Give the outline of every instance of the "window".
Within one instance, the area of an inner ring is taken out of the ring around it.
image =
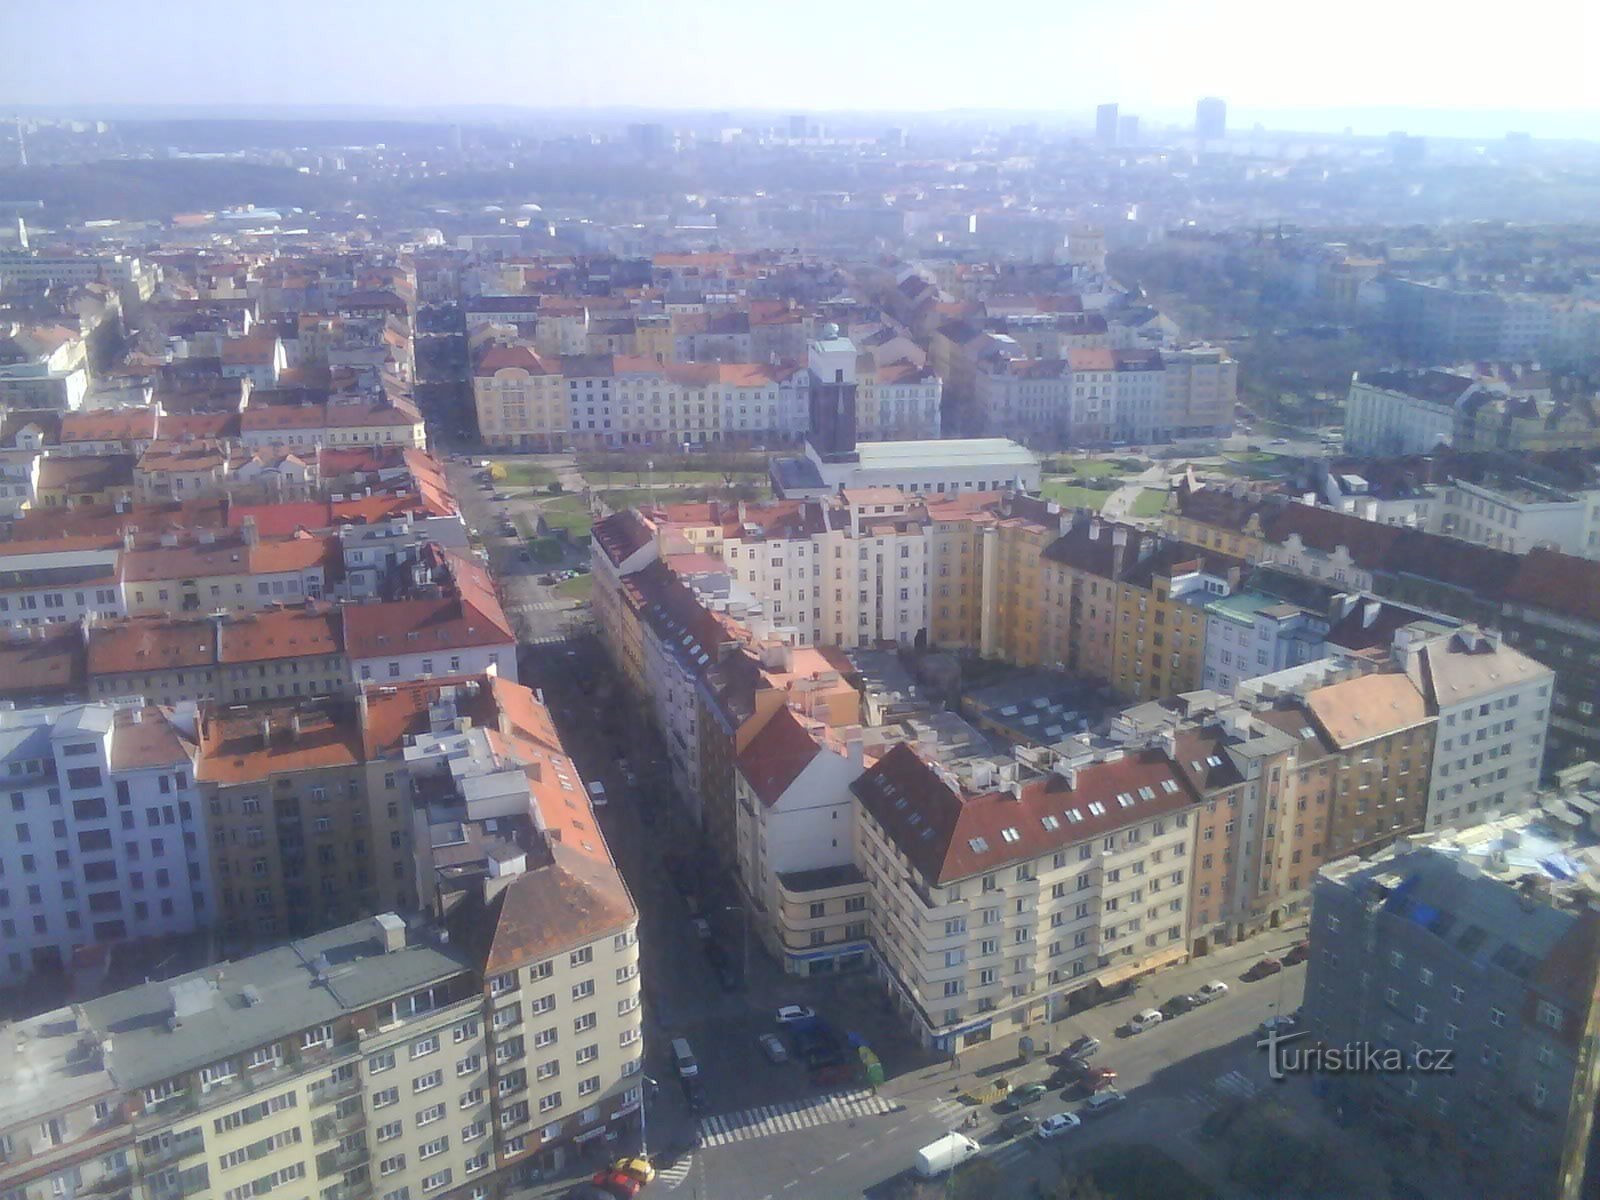
[[[368,1063],[369,1074],[376,1074],[394,1068],[396,1064],[396,1059],[393,1051],[386,1051],[370,1057]]]
[[[1553,1029],[1560,1029],[1562,1024],[1562,1010],[1557,1006],[1547,1001],[1540,1000],[1537,1006],[1536,1017],[1539,1023]]]
[[[380,1144],[402,1136],[404,1129],[403,1122],[395,1121],[378,1126],[376,1133],[376,1139]]]
[[[539,1112],[546,1113],[561,1107],[562,1102],[560,1092],[554,1092],[540,1098],[538,1105]]]
[[[455,1068],[457,1078],[479,1071],[481,1065],[481,1056],[474,1054],[457,1061]]]
[[[440,1047],[440,1041],[436,1034],[413,1043],[410,1049],[410,1057],[414,1060],[425,1056],[437,1051]]]
[[[479,1031],[479,1023],[475,1019],[458,1024],[452,1031],[453,1042],[457,1044],[470,1039],[476,1037]]]
[[[1490,1012],[1490,1021],[1493,1026],[1498,1027],[1504,1027],[1506,1016],[1505,1012],[1497,1007],[1491,1007]]]
[[[434,1157],[448,1150],[449,1142],[447,1137],[441,1137],[422,1144],[418,1149],[418,1158],[424,1160]]]
[[[373,1109],[379,1109],[397,1103],[399,1099],[398,1089],[392,1087],[375,1092],[373,1096]]]
[[[597,1021],[596,1017],[594,1013],[587,1013],[577,1018],[574,1022],[575,1032],[580,1034],[595,1028]]]
[[[442,1072],[438,1071],[432,1071],[415,1078],[413,1082],[413,1094],[419,1094],[440,1085],[443,1081]]]
[[[419,1128],[442,1120],[446,1114],[446,1105],[439,1103],[428,1107],[419,1111],[416,1116],[416,1123]]]
[[[577,967],[593,962],[593,947],[583,947],[571,953],[569,957],[569,965]]]
[[[406,1157],[402,1154],[379,1160],[379,1172],[381,1177],[387,1177],[405,1169]]]
[[[324,1025],[302,1032],[301,1045],[302,1049],[314,1049],[329,1044],[332,1039],[332,1025]]]

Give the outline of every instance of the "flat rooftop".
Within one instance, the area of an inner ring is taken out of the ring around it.
[[[959,467],[981,462],[987,464],[999,463],[1029,467],[1039,467],[1039,459],[1024,446],[1007,438],[973,438],[861,443],[856,447],[861,469],[909,469],[921,467]]]

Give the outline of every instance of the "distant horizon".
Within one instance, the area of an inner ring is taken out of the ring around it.
[[[1348,0],[1335,19],[1287,11],[1271,0],[1234,0],[1211,9],[1171,0],[1017,0],[997,19],[972,21],[967,9],[933,0],[880,0],[874,5],[814,0],[803,8],[751,5],[743,0],[703,0],[686,9],[645,0],[615,0],[602,11],[553,0],[461,0],[447,8],[431,0],[391,0],[380,10],[319,0],[286,0],[260,11],[157,0],[83,0],[70,11],[71,37],[52,37],[49,15],[23,5],[0,6],[0,41],[18,48],[0,85],[0,115],[43,109],[84,113],[177,106],[205,112],[288,107],[402,112],[487,110],[579,114],[608,111],[938,115],[1088,121],[1096,104],[1115,101],[1147,121],[1184,126],[1203,95],[1227,101],[1231,127],[1301,125],[1315,113],[1310,131],[1380,136],[1396,128],[1437,136],[1491,137],[1518,130],[1541,136],[1600,138],[1600,78],[1589,59],[1600,38],[1600,16],[1591,0],[1524,0],[1510,20],[1503,6],[1467,0],[1442,20],[1432,0]],[[1389,113],[1413,114],[1414,129],[1390,123]],[[1485,105],[1489,97],[1514,96],[1512,105]]]
[[[717,113],[728,113],[734,128],[746,117],[777,125],[793,114],[858,124],[875,120],[1006,125],[1038,123],[1048,128],[1092,129],[1094,107],[1051,110],[962,107],[935,109],[685,106],[657,107],[638,105],[517,105],[478,103],[424,106],[403,103],[205,104],[188,102],[13,104],[0,100],[0,125],[12,119],[138,121],[373,121],[418,124],[476,123],[488,126],[542,118],[603,123],[642,120],[694,122]],[[1523,133],[1540,140],[1600,142],[1600,109],[1553,112],[1519,109],[1457,109],[1381,105],[1240,110],[1227,107],[1228,139],[1253,135],[1382,138],[1396,132],[1465,141],[1492,141]],[[1193,126],[1193,114],[1121,104],[1120,111],[1140,117],[1146,131],[1181,132]]]

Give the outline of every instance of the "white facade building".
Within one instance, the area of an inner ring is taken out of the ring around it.
[[[1422,691],[1437,719],[1425,829],[1476,824],[1531,807],[1538,784],[1555,672],[1503,643],[1499,634],[1466,627],[1427,639],[1407,628],[1396,635],[1396,653],[1413,682]]]
[[[1400,456],[1432,453],[1438,446],[1453,443],[1457,404],[1479,390],[1477,381],[1446,372],[1430,370],[1414,372],[1392,371],[1354,375],[1346,402],[1344,438],[1346,453],[1359,456]]]
[[[191,737],[154,707],[119,709],[108,703],[0,712],[0,754],[9,796],[0,846],[0,954],[10,980],[65,965],[78,948],[190,931],[210,923],[214,909],[206,818],[194,781],[195,747]]]

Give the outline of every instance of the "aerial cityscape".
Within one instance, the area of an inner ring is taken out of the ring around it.
[[[1018,2],[992,19],[901,4],[795,12],[662,6],[286,5],[275,12],[96,1],[0,18],[0,442],[0,1200],[1590,1200],[1600,1188],[1600,101],[1592,87],[1593,15],[1565,0],[1498,17],[1358,2],[1327,32],[1243,0],[1233,25],[1157,0],[1142,12]],[[1482,43],[1530,75],[1515,103],[1485,102]]]

